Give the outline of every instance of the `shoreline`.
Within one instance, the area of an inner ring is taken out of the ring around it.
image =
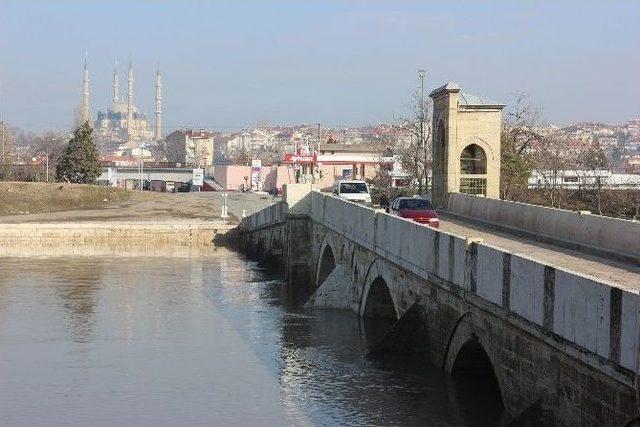
[[[173,251],[179,248],[186,249],[178,252],[189,252],[188,249],[217,247],[224,243],[226,234],[235,228],[235,224],[219,221],[133,221],[51,222],[12,224],[1,224],[0,229],[0,256],[79,255],[86,253],[99,254],[117,254],[122,251],[140,254]]]

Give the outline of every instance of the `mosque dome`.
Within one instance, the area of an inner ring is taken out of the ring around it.
[[[109,112],[124,114],[128,113],[127,112],[127,103],[122,101],[117,101],[119,102],[114,102],[109,110]],[[136,113],[138,112],[135,106],[133,106],[133,112]]]
[[[140,138],[153,138],[154,132],[150,131],[146,115],[134,106],[129,111],[129,106],[133,96],[133,72],[130,64],[129,68],[127,86],[127,95],[125,100],[121,100],[119,90],[119,82],[117,68],[114,70],[113,93],[113,100],[107,108],[99,111],[95,123],[95,127],[98,131],[100,136],[114,139],[115,140],[128,140]],[[161,105],[160,86],[160,76],[158,72],[156,87],[156,106]],[[159,129],[160,119],[160,112],[156,112],[156,135],[160,135]]]

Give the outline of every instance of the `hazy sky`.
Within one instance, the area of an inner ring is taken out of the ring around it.
[[[119,61],[123,94],[127,61],[133,60],[136,82],[135,105],[152,116],[155,66],[159,61],[164,79],[164,124],[170,128],[178,126],[233,128],[255,124],[260,118],[275,123],[321,122],[326,125],[354,125],[393,120],[403,114],[410,94],[418,85],[416,68],[427,69],[427,91],[452,79],[466,91],[508,104],[517,91],[528,92],[543,109],[545,118],[554,123],[589,120],[619,122],[640,116],[640,1],[511,2],[314,1],[278,2],[258,1],[132,1],[124,2],[0,0],[1,25],[0,56],[0,109],[7,122],[33,130],[68,128],[80,96],[82,65],[86,50],[89,59],[92,115],[110,103],[114,60]]]

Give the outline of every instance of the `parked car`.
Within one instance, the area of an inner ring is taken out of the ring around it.
[[[188,192],[191,190],[191,185],[190,183],[180,182],[175,182],[174,184],[175,192],[179,193]]]
[[[356,180],[342,180],[335,183],[333,193],[338,196],[350,201],[371,204],[371,197],[368,184],[364,181]]]
[[[419,223],[425,224],[435,228],[439,228],[439,221],[436,209],[429,200],[423,198],[413,197],[398,197],[391,204],[388,211],[390,213],[405,218],[411,219]]]

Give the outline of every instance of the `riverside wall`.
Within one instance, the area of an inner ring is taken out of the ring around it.
[[[45,253],[54,254],[58,252],[69,254],[75,253],[80,254],[87,253],[87,248],[110,247],[108,248],[129,247],[147,248],[151,253],[156,247],[179,246],[188,247],[203,246],[201,247],[214,246],[223,241],[226,233],[234,227],[224,223],[208,222],[173,223],[169,222],[98,222],[62,223],[40,223],[0,224],[0,255],[31,255]]]

